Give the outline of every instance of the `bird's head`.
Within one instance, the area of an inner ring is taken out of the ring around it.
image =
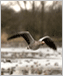
[[[43,41],[41,41],[41,44],[44,45],[46,43]]]

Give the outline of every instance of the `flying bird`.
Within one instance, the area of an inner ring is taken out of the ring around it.
[[[15,39],[13,38],[23,37],[26,41],[28,43],[28,47],[26,48],[30,49],[29,48],[33,50],[37,50],[41,45],[45,44],[49,46],[51,48],[55,50],[57,50],[57,48],[55,44],[52,39],[48,36],[43,37],[38,40],[39,41],[34,40],[34,39],[31,34],[27,31],[24,31],[20,32],[16,34],[13,35],[6,40],[8,40]]]

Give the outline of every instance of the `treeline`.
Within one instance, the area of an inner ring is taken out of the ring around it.
[[[54,10],[51,8],[50,7],[50,11],[46,12],[42,10],[40,11],[36,11],[39,9],[35,10],[30,10],[32,11],[26,10],[21,10],[21,11],[17,13],[13,10],[11,9],[6,8],[8,7],[2,6],[0,7],[4,9],[1,9],[1,34],[4,32],[6,32],[8,35],[9,36],[15,33],[22,31],[29,31],[35,39],[38,39],[43,36],[48,35],[54,38],[62,38],[62,7],[58,7],[60,8]]]

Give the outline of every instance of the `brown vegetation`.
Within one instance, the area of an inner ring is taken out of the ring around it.
[[[29,31],[32,35],[34,38],[38,40],[39,38],[44,36],[47,35],[51,36],[54,40],[54,41],[61,42],[62,40],[62,6],[59,6],[58,9],[52,9],[53,6],[52,6],[48,9],[51,9],[47,12],[45,12],[44,8],[43,10],[44,6],[44,3],[42,2],[43,7],[42,7],[41,11],[38,11],[38,8],[35,7],[33,3],[33,5],[32,10],[23,10],[23,8],[20,12],[16,13],[14,10],[10,9],[9,9],[5,6],[1,6],[2,10],[1,8],[1,35],[2,33],[1,37],[1,41],[6,42],[7,40],[6,41],[7,37],[8,37],[18,32],[23,31]],[[19,39],[14,39],[17,41],[21,41],[22,38],[17,38]],[[26,7],[26,2],[25,5]]]

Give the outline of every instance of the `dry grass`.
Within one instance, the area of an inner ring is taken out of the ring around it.
[[[13,39],[8,41],[7,42],[8,34],[6,34],[5,32],[1,34],[1,43],[12,42],[16,42],[25,41],[22,37]]]
[[[1,44],[3,42],[7,42],[7,38],[8,36],[5,32],[1,34]]]

